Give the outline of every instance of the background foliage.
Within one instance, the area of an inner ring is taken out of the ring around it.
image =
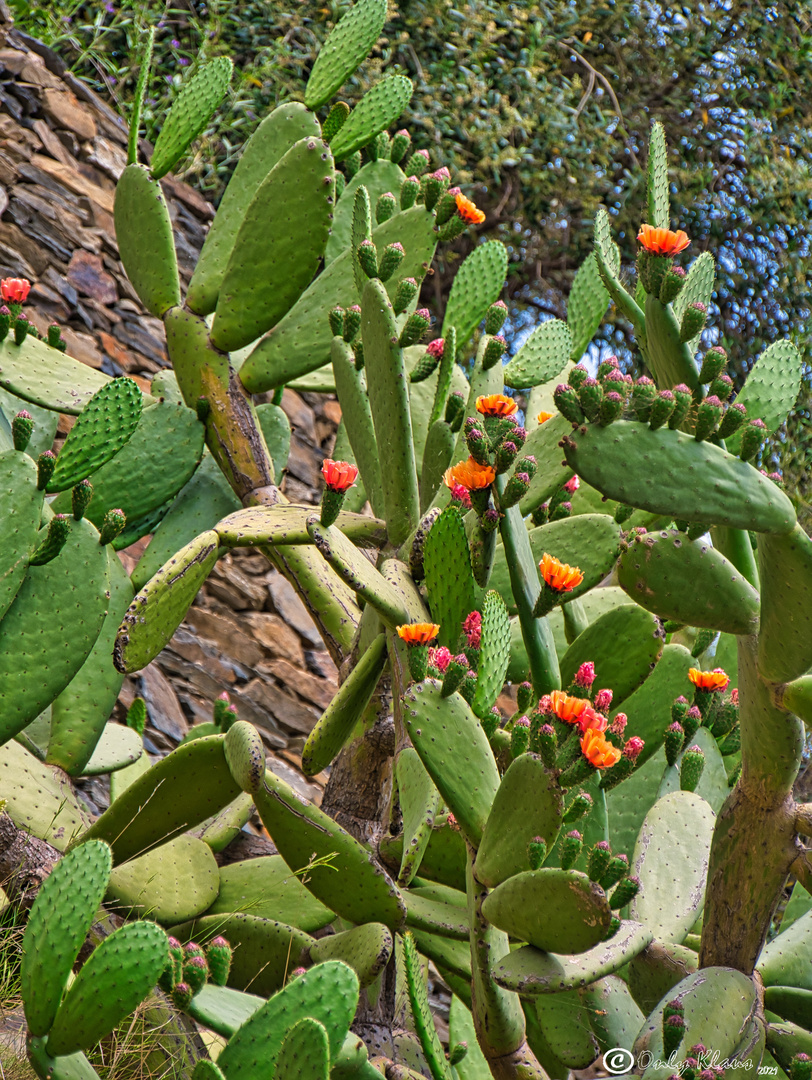
[[[708,344],[719,340],[731,353],[731,373],[740,379],[767,342],[788,335],[810,355],[809,235],[806,224],[812,210],[812,106],[805,78],[812,56],[812,8],[789,1],[695,0],[673,6],[637,0],[518,0],[514,3],[409,0],[394,7],[372,60],[342,94],[351,104],[382,71],[407,73],[415,82],[415,95],[404,119],[417,147],[428,147],[489,213],[483,231],[502,239],[510,250],[511,333],[518,338],[541,318],[562,314],[572,276],[591,246],[591,223],[601,202],[615,216],[625,263],[631,269],[644,195],[645,147],[652,118],[662,119],[668,132],[675,222],[692,236],[691,257],[710,247],[718,253],[719,270]],[[229,105],[220,111],[187,165],[186,176],[217,201],[246,137],[271,107],[300,93],[318,45],[348,3],[262,0],[79,2],[75,0],[13,0],[19,27],[56,47],[76,72],[127,111],[137,75],[136,54],[145,20],[159,25],[158,60],[150,93],[147,132],[152,135],[186,68],[203,56],[230,54],[238,71]],[[802,505],[812,502],[812,384],[810,379],[792,430],[778,436],[769,466],[781,468]],[[437,267],[425,298],[440,313],[458,260],[477,239],[465,236]],[[611,310],[597,346],[619,353],[629,370],[637,364],[622,320]]]

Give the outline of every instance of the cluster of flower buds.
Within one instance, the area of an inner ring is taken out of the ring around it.
[[[49,346],[64,352],[66,345],[58,325],[53,324],[48,327],[46,335],[42,335],[24,313],[22,309],[31,289],[31,283],[25,278],[5,278],[0,281],[0,298],[3,302],[0,308],[0,342],[4,341],[11,331],[16,345],[21,345],[29,334],[40,340],[45,340]]]

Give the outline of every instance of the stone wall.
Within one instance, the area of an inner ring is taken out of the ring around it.
[[[61,60],[44,46],[8,28],[0,1],[0,276],[23,276],[34,282],[26,311],[40,330],[59,322],[71,356],[110,375],[130,375],[146,390],[153,375],[167,365],[162,323],[144,311],[119,262],[112,215],[115,183],[126,163],[127,129],[113,111],[67,71]],[[310,796],[318,798],[324,777],[309,783],[297,770],[297,751],[336,688],[336,671],[301,603],[290,586],[258,552],[240,550],[223,558],[167,650],[141,674],[125,681],[116,714],[120,718],[137,693],[147,700],[149,720],[145,746],[154,755],[171,749],[194,722],[210,719],[214,698],[227,689],[243,718],[257,725],[268,745],[270,765]],[[293,501],[317,503],[321,461],[331,448],[340,414],[336,400],[285,391],[282,403],[292,425],[291,455],[282,487]],[[182,280],[188,282],[214,208],[190,187],[168,176],[162,183],[173,224]],[[147,540],[122,553],[123,563],[131,570]],[[104,789],[94,783],[87,794],[103,804]],[[63,417],[59,433],[67,431],[71,419]]]

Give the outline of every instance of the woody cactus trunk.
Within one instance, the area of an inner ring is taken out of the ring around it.
[[[31,1059],[42,1077],[93,1076],[83,1052],[157,982],[179,1007],[229,1041],[216,1062],[198,1062],[194,1080],[266,1075],[347,1078],[557,1077],[622,1052],[629,1072],[670,1077],[676,1052],[690,1080],[720,1059],[806,1078],[812,1045],[812,876],[801,837],[812,833],[812,809],[793,800],[805,721],[812,722],[812,547],[779,480],[750,463],[795,404],[803,361],[789,342],[769,346],[734,401],[721,347],[698,353],[714,281],[712,255],[678,266],[690,238],[670,230],[665,133],[654,125],[635,295],[626,290],[606,211],[597,215],[594,252],[576,275],[565,320],[546,320],[505,363],[504,247],[482,242],[458,269],[438,338],[417,296],[437,246],[484,217],[403,131],[388,135],[412,88],[400,75],[381,80],[355,108],[326,104],[377,40],[386,14],[384,0],[360,0],[338,24],[313,66],[303,101],[274,109],[246,146],[183,297],[160,179],[183,155],[228,87],[230,62],[218,59],[192,75],[166,119],[149,166],[136,161],[138,106],[114,210],[122,259],[138,296],[165,325],[173,372],[153,381],[152,396],[83,368],[27,330],[14,283],[0,351],[0,384],[25,404],[80,415],[61,454],[27,455],[34,420],[26,409],[0,430],[11,527],[0,624],[3,760],[18,770],[6,798],[11,817],[69,852],[34,908],[25,990]],[[217,559],[236,547],[257,547],[293,582],[341,669],[341,686],[304,746],[304,771],[333,770],[321,809],[266,769],[260,736],[226,701],[168,757],[149,767],[142,753],[138,704],[127,728],[105,724],[123,674],[144,668],[171,638]],[[289,434],[280,410],[253,397],[289,386],[335,389],[344,415],[320,510],[287,503],[277,485]],[[611,299],[633,326],[648,375],[634,381],[608,356],[591,376],[582,359]],[[218,869],[215,859],[256,808],[280,854]],[[102,897],[136,922],[101,946],[71,984],[70,968]],[[112,806],[94,823],[84,817],[64,775],[110,771]],[[426,959],[453,991],[448,1052],[441,1043],[427,1002]],[[112,549],[154,533],[130,580]],[[771,923],[789,874],[798,879],[777,933]],[[496,704],[505,686],[515,688],[516,709],[506,718]],[[43,685],[25,678],[33,660],[50,672]],[[80,625],[69,603],[82,581]]]

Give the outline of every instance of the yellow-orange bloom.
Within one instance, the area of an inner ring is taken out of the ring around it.
[[[554,414],[545,411],[541,411],[537,416],[537,422],[541,425],[554,416]]]
[[[647,224],[643,224],[637,238],[645,250],[653,254],[671,256],[678,254],[687,248],[691,242],[684,230],[673,231],[663,228],[656,228]]]
[[[730,681],[729,677],[722,669],[706,672],[691,668],[688,673],[690,681],[699,689],[707,691],[721,691],[727,688]]]
[[[602,732],[592,729],[587,729],[580,740],[581,749],[584,755],[591,764],[599,769],[609,768],[616,764],[622,755],[620,750],[609,742]]]
[[[518,409],[518,405],[515,400],[505,395],[499,394],[477,397],[476,406],[477,411],[485,416],[492,417],[501,417],[510,416],[516,413]]]
[[[467,461],[463,461],[448,469],[444,475],[444,481],[447,487],[452,488],[458,484],[468,490],[480,490],[486,488],[495,480],[496,471],[491,465],[481,465],[470,456]]]
[[[463,220],[468,224],[480,224],[485,221],[486,214],[477,207],[474,202],[461,193],[458,193],[455,200],[458,213]]]
[[[550,701],[553,713],[561,720],[567,723],[578,723],[585,712],[590,706],[587,700],[571,696],[560,690],[553,690],[550,695]]]
[[[397,627],[397,632],[400,638],[410,645],[426,645],[436,637],[440,629],[439,624],[427,623],[416,623],[402,625]]]
[[[559,592],[569,592],[581,584],[583,580],[583,574],[579,568],[563,564],[557,559],[545,552],[539,566],[542,577],[549,587]]]

